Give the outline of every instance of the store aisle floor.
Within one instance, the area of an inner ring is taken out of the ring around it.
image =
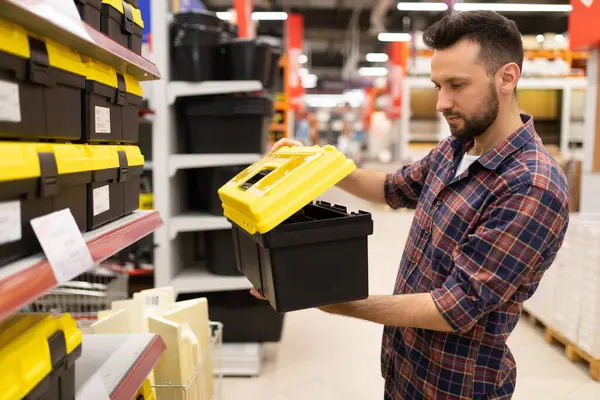
[[[282,343],[266,346],[262,374],[256,378],[226,378],[223,384],[224,400],[369,400],[383,399],[383,381],[380,375],[379,356],[382,327],[370,323],[326,314],[318,310],[308,310],[289,313],[286,317]],[[564,356],[564,349],[550,346],[545,343],[542,330],[524,319],[518,325],[509,342],[519,366],[516,400],[559,399],[583,400],[600,398],[600,384],[593,382],[584,367],[569,362]],[[401,254],[413,215],[407,211],[396,211],[362,202],[334,189],[325,195],[324,199],[346,205],[352,209],[363,209],[373,213],[375,231],[369,242],[370,264],[370,294],[389,294],[392,290]]]

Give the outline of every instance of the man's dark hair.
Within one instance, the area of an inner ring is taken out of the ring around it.
[[[499,68],[508,63],[515,62],[521,71],[523,62],[523,47],[522,38],[515,22],[495,12],[489,11],[469,11],[447,16],[432,25],[424,32],[423,39],[426,45],[435,50],[443,50],[452,46],[460,40],[465,39],[478,43],[481,48],[480,57],[486,68],[489,75],[495,74]]]

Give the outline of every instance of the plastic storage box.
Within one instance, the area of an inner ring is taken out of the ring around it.
[[[216,275],[233,276],[238,276],[243,274],[237,268],[235,251],[233,238],[230,230],[218,230],[216,231],[203,232],[201,236],[205,236],[207,256],[207,266],[209,271]]]
[[[247,80],[259,81],[264,86],[268,85],[271,68],[273,54],[271,45],[262,40],[234,38],[228,41],[223,41],[220,46],[218,61],[219,80]]]
[[[171,60],[172,80],[177,81],[198,81],[215,80],[218,73],[215,69],[217,65],[216,60],[224,23],[214,13],[206,11],[199,11],[192,13],[182,13],[174,16],[174,21],[171,27],[171,47],[173,56]]]
[[[114,68],[91,59],[84,56],[87,77],[84,101],[84,120],[83,133],[85,141],[99,143],[137,143],[139,136],[139,112],[143,99],[143,92],[138,80],[129,75],[117,73]]]
[[[285,315],[274,311],[267,302],[255,298],[246,290],[240,291],[231,291],[200,293],[179,295],[177,300],[179,301],[201,297],[205,297],[209,305],[209,318],[213,321],[218,321],[229,328],[223,331],[223,343],[250,343],[277,342],[281,340]]]
[[[95,29],[100,31],[101,27],[101,8],[102,0],[74,0],[82,20]]]
[[[227,166],[225,167],[219,167],[195,169],[188,171],[188,182],[190,189],[190,193],[206,193],[202,196],[188,196],[190,202],[189,206],[191,210],[208,212],[214,215],[223,216],[223,208],[218,193],[219,188],[226,184],[230,180],[243,171],[248,166]]]
[[[76,321],[68,314],[58,317],[47,314],[15,314],[0,323],[0,385],[2,389],[1,398],[5,400],[35,400],[39,399],[50,400],[73,400],[75,396],[75,362],[81,356],[82,346],[82,334],[76,325]]]
[[[273,113],[273,103],[271,99],[265,96],[201,96],[178,99],[176,103],[179,121],[184,121],[179,125],[180,135],[184,140],[184,153],[263,153],[266,148],[266,141]]]
[[[30,34],[19,26],[7,21],[0,19],[0,89],[3,99],[0,109],[0,138],[32,140],[48,139],[63,140],[79,140],[81,136],[81,99],[85,83],[86,69],[78,53],[54,41]]]
[[[218,193],[223,202],[224,214],[233,224],[234,245],[239,269],[268,300],[276,311],[283,312],[361,299],[368,297],[368,263],[367,236],[372,233],[373,226],[370,214],[365,212],[349,213],[345,207],[322,202],[310,203],[316,198],[355,169],[355,165],[333,146],[300,148],[283,148],[269,155],[245,170],[221,188]]]
[[[136,146],[100,146],[65,144],[8,142],[0,142],[0,266],[42,250],[30,224],[30,220],[66,208],[70,210],[80,230],[85,231],[116,219],[138,207],[139,179],[144,160]]]
[[[141,55],[144,24],[142,19],[140,10],[124,0],[102,0],[101,13],[101,31],[108,36],[125,47],[136,53]]]

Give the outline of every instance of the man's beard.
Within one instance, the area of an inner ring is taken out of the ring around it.
[[[462,114],[454,112],[451,110],[446,111],[442,114],[447,118],[452,117],[460,117],[463,122],[463,126],[460,128],[449,123],[451,134],[463,143],[467,143],[476,137],[484,133],[494,122],[498,116],[499,106],[499,101],[498,94],[494,85],[493,82],[490,82],[488,95],[484,101],[482,110],[472,117],[468,117]]]

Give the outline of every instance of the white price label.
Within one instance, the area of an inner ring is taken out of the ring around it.
[[[98,374],[94,374],[92,378],[79,390],[75,396],[76,400],[109,400],[110,398],[109,394],[101,378]]]
[[[93,190],[93,215],[96,216],[100,214],[110,210],[110,194],[109,187],[110,186],[107,185],[94,189]]]
[[[12,122],[17,123],[21,122],[21,116],[20,101],[19,88],[18,84],[0,80],[0,121]]]
[[[110,109],[105,107],[95,106],[95,133],[100,133],[111,134],[111,122]]]
[[[82,235],[70,210],[66,209],[31,220],[31,225],[44,252],[59,284],[66,282],[91,268],[94,264],[92,257]]]
[[[19,201],[12,201],[8,202],[0,202],[0,245],[20,240],[22,236],[21,219],[21,209]]]

